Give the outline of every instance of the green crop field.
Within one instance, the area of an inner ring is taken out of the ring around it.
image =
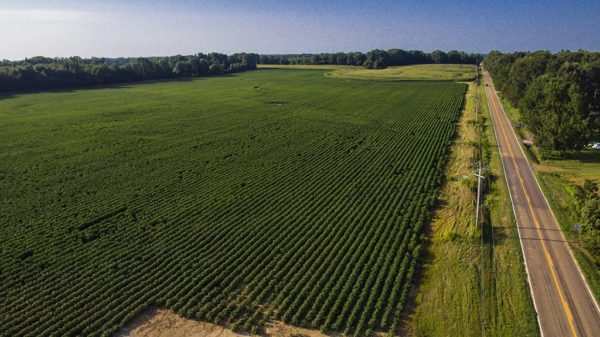
[[[236,330],[256,331],[271,319],[363,336],[372,331],[396,331],[421,247],[423,229],[436,196],[447,151],[463,101],[465,85],[449,82],[360,81],[321,76],[322,70],[261,70],[242,74],[185,81],[171,81],[82,90],[17,95],[0,98],[0,336],[110,336],[147,307],[158,306],[172,309],[186,317],[218,323]]]

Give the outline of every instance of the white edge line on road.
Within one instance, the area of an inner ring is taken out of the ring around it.
[[[544,333],[540,322],[539,313],[532,285],[525,253],[524,248],[522,243],[522,239],[519,227],[519,223],[513,201],[512,194],[503,160],[502,157],[502,153],[500,149],[500,144],[494,121],[492,115],[492,111],[488,97],[484,85],[484,93],[486,97],[486,102],[488,106],[488,111],[490,115],[498,149],[498,155],[499,155],[503,170],[503,174],[505,178],[506,185],[509,195],[513,212],[513,217],[517,226],[517,231],[519,238],[519,242],[521,249],[523,257],[523,262],[524,264],[532,300],[536,314],[536,318],[540,332],[541,337],[544,337]],[[491,76],[490,79],[491,82]],[[485,79],[484,82],[485,85]]]
[[[596,309],[600,312],[600,307],[597,301],[588,284],[587,280],[582,272],[569,244],[555,215],[552,208],[545,195],[544,191],[541,187],[538,180],[536,175],[532,169],[531,165],[529,161],[522,148],[521,142],[519,140],[512,126],[512,124],[503,108],[502,103],[498,97],[499,104],[505,118],[509,124],[511,130],[519,145],[520,150],[526,160],[527,166],[534,177],[534,179],[547,205],[551,212],[553,218],[556,223],[567,248],[581,277],[586,288],[595,305]],[[493,92],[497,95],[495,88],[492,83]]]

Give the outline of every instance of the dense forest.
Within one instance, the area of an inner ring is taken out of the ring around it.
[[[321,64],[334,65],[346,65],[363,66],[369,69],[381,69],[391,66],[409,65],[418,64],[475,64],[482,60],[482,54],[467,53],[453,50],[446,53],[442,51],[438,50],[428,53],[416,50],[412,50],[408,51],[400,49],[396,49],[382,50],[376,49],[365,53],[358,52],[342,53],[298,54],[268,55],[260,55],[259,60],[259,64],[292,64],[315,65]]]
[[[580,150],[592,141],[600,141],[599,127],[600,101],[600,52],[576,51],[577,52],[563,51],[553,54],[547,51],[504,53],[493,51],[484,58],[484,65],[493,77],[494,85],[513,106],[520,109],[522,123],[534,134],[534,140],[542,155],[561,154],[571,150]]]
[[[200,54],[185,56],[180,55],[165,57],[131,58],[91,58],[87,59],[78,57],[60,58],[34,57],[19,61],[0,61],[0,92],[47,90],[129,82],[160,79],[207,76],[256,69],[258,54],[242,53],[228,55],[217,53]]]

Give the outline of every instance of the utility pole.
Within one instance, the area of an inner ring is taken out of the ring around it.
[[[485,178],[482,175],[482,166],[481,161],[480,159],[479,164],[478,174],[474,174],[478,179],[477,195],[476,206],[476,221],[475,223],[477,228],[479,225],[479,217],[480,209],[481,189],[481,180]]]
[[[481,192],[481,179],[483,179],[482,173],[481,154],[482,156],[481,147],[481,135],[479,134],[478,115],[479,106],[478,99],[478,89],[479,85],[478,68],[476,63],[476,74],[475,85],[476,83],[475,92],[475,109],[476,121],[475,125],[476,129],[476,133],[478,137],[478,173],[474,175],[478,178],[477,192],[476,209],[476,219],[475,223],[477,228],[479,225],[479,220]]]

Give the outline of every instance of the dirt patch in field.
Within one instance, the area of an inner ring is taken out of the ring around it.
[[[317,330],[313,330],[295,327],[287,325],[282,322],[277,321],[268,325],[266,329],[267,335],[273,337],[288,337],[292,336],[299,337],[318,337],[339,336],[337,335],[326,335],[321,332]]]
[[[237,333],[219,326],[209,323],[187,319],[180,316],[170,310],[157,308],[153,308],[146,311],[125,326],[123,330],[113,337],[247,337],[252,335]],[[277,321],[270,324],[266,327],[266,335],[273,337],[289,337],[293,336],[312,337],[329,337],[319,331],[300,328],[287,325]]]

